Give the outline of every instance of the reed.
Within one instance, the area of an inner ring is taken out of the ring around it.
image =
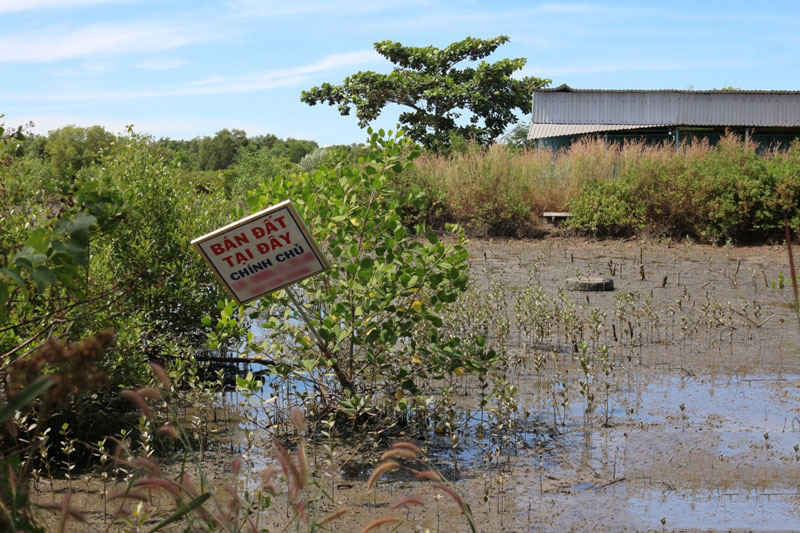
[[[407,213],[409,221],[424,220],[433,226],[455,221],[469,228],[488,228],[489,234],[512,236],[535,235],[542,231],[541,214],[546,211],[572,211],[571,225],[576,230],[601,234],[657,233],[711,240],[751,237],[758,234],[780,237],[784,213],[788,212],[792,229],[800,231],[800,142],[796,142],[786,150],[761,150],[759,146],[734,134],[727,134],[714,147],[704,140],[689,140],[676,150],[673,144],[654,145],[636,141],[607,144],[600,138],[585,138],[562,150],[538,149],[514,150],[499,144],[486,148],[470,144],[465,151],[448,154],[425,153],[395,184],[401,188],[415,186],[427,192],[427,205],[421,212]]]

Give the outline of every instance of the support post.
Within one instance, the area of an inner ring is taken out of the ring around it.
[[[676,152],[679,148],[679,142],[680,144],[679,135],[679,127],[676,126],[675,131],[675,146]]]
[[[308,316],[302,304],[289,285],[285,289],[295,309],[299,313],[309,330],[313,335],[321,352],[329,360],[333,359],[332,355]],[[345,374],[339,366],[338,363],[334,363],[331,368],[343,388],[347,389],[354,390],[353,383],[351,377]]]
[[[306,313],[302,304],[299,300],[289,285],[284,290],[286,291],[295,308],[300,315],[320,346],[324,346],[324,343],[316,329]]]

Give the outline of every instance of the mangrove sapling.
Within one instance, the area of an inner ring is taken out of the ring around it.
[[[68,481],[68,486],[71,492],[72,486],[72,472],[76,465],[72,460],[72,455],[76,450],[75,445],[78,439],[70,438],[70,432],[69,423],[64,422],[59,430],[59,434],[61,437],[61,444],[60,449],[64,457],[62,464],[64,471],[64,475]]]
[[[601,372],[603,373],[604,379],[603,383],[605,395],[605,427],[609,427],[610,424],[609,419],[610,392],[611,384],[610,379],[614,369],[614,363],[611,361],[609,356],[610,352],[608,345],[603,344],[598,347],[598,359],[600,363]]]
[[[424,201],[419,191],[395,191],[390,178],[410,165],[417,149],[400,135],[370,132],[370,149],[359,166],[339,167],[299,176],[279,176],[255,191],[249,202],[254,210],[290,197],[335,267],[329,271],[300,283],[295,303],[283,289],[261,299],[258,309],[269,339],[256,348],[289,371],[299,371],[292,378],[304,380],[314,392],[321,414],[337,409],[357,413],[354,423],[366,423],[370,411],[392,410],[398,405],[397,390],[416,396],[419,384],[434,376],[448,374],[463,365],[463,344],[442,333],[444,312],[466,288],[467,270],[464,234],[453,226],[455,240],[447,242],[419,227],[426,240],[415,239],[398,214],[405,208]]]
[[[593,370],[593,357],[586,342],[581,341],[578,345],[578,358],[580,367],[583,373],[583,379],[579,380],[580,392],[584,399],[584,422],[587,426],[590,421],[592,413],[594,409],[594,401],[595,395],[592,389],[592,382],[594,381]]]

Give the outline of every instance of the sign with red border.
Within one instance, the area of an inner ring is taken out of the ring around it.
[[[196,239],[191,242],[233,298],[240,304],[249,302],[330,268],[329,264],[289,199]]]

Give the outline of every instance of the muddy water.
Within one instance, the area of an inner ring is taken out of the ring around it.
[[[471,244],[471,270],[479,290],[489,291],[492,279],[504,286],[507,312],[515,307],[515,296],[534,280],[554,299],[567,278],[589,275],[613,275],[615,292],[567,294],[585,315],[594,307],[608,315],[598,341],[609,345],[614,368],[607,379],[594,375],[596,400],[589,416],[578,386],[582,376],[572,346],[555,331],[547,341],[551,354],[538,372],[531,363],[542,343],[530,343],[510,318],[509,353],[521,361],[512,370],[511,382],[518,387],[517,404],[520,408],[513,437],[501,447],[471,398],[463,399],[456,489],[471,505],[480,531],[513,531],[800,530],[800,344],[797,321],[787,305],[791,292],[771,287],[782,272],[788,281],[785,253],[781,247],[734,248],[630,242],[588,242],[553,239],[542,241],[478,241]],[[425,507],[408,512],[409,524],[436,531],[466,531],[465,523],[447,497],[408,479],[391,477],[374,492],[364,492],[363,478],[349,476],[336,493],[337,503],[352,510],[335,530],[352,531],[387,511],[387,506],[402,495],[419,494],[430,499]],[[436,467],[453,478],[455,461],[445,440],[429,434],[412,436],[432,454]],[[620,294],[635,294],[635,307],[644,315],[611,324]],[[567,407],[553,394],[564,388],[552,381],[567,385]],[[465,388],[474,391],[474,381],[465,380]],[[607,401],[603,388],[609,382]]]
[[[786,304],[791,289],[766,288],[782,271],[788,280],[785,253],[779,247],[735,248],[627,243],[586,243],[558,240],[532,243],[520,242],[477,243],[472,254],[474,272],[500,270],[508,286],[523,284],[530,262],[539,259],[541,282],[553,292],[569,277],[610,274],[615,267],[615,293],[570,293],[571,298],[589,308],[594,305],[612,315],[615,300],[621,291],[652,297],[653,312],[661,322],[649,330],[640,346],[627,346],[605,335],[616,361],[606,424],[604,398],[587,421],[580,396],[574,394],[565,425],[551,438],[520,454],[508,479],[506,503],[513,501],[516,511],[509,510],[508,531],[615,530],[730,530],[794,531],[800,529],[800,383],[798,323]],[[553,364],[539,376],[523,371],[518,378],[523,398],[530,395],[542,414],[549,404],[536,385],[553,377]],[[680,298],[698,308],[687,326],[668,316]],[[560,363],[571,372],[579,373],[567,354]],[[549,421],[539,431],[553,433],[558,424]]]
[[[461,400],[461,442],[455,459],[446,440],[430,433],[406,435],[428,450],[437,469],[457,479],[457,492],[471,505],[479,531],[586,531],[721,530],[800,531],[800,329],[790,308],[791,288],[773,288],[770,283],[788,275],[786,255],[781,247],[736,248],[633,242],[591,242],[556,238],[539,241],[473,241],[470,246],[472,276],[480,290],[488,290],[492,279],[504,287],[508,313],[515,307],[515,295],[536,280],[548,296],[556,299],[567,278],[588,275],[613,275],[615,292],[566,294],[584,315],[594,308],[607,313],[597,341],[609,346],[614,369],[606,378],[596,368],[589,381],[596,398],[589,414],[579,386],[582,375],[572,343],[557,331],[533,342],[512,323],[507,352],[520,362],[511,369],[509,382],[518,387],[516,425],[506,442],[499,438],[506,429],[491,429],[472,398]],[[319,481],[335,499],[320,512],[346,505],[350,513],[330,526],[336,531],[358,531],[368,522],[389,512],[389,504],[404,496],[419,495],[427,504],[400,512],[407,521],[401,531],[468,531],[465,521],[448,496],[404,475],[386,475],[373,491],[365,491],[365,481],[378,453],[363,442],[337,445],[330,456],[319,442],[310,449]],[[273,460],[269,440],[218,424],[213,428],[250,460],[251,481]],[[206,455],[202,467],[210,478],[226,483],[230,455],[219,450]],[[279,499],[259,525],[275,531],[286,520],[286,503]],[[617,320],[614,314],[622,295],[634,294],[632,306],[640,311]],[[543,351],[549,352],[538,372],[532,360]],[[463,387],[474,391],[475,381],[464,377]],[[86,505],[101,508],[86,491]]]

